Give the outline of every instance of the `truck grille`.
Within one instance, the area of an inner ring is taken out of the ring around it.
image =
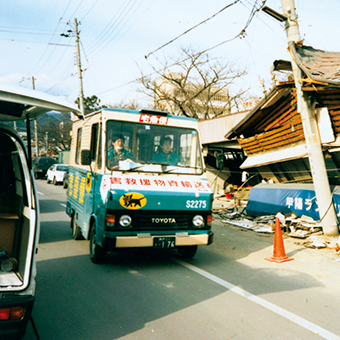
[[[196,230],[197,228],[193,225],[192,220],[195,215],[199,214],[203,216],[205,220],[208,212],[204,212],[168,211],[140,211],[120,211],[108,210],[107,213],[111,214],[116,216],[116,223],[114,228],[127,231],[127,230],[132,231],[133,230],[138,231],[149,230],[147,231],[166,230]],[[119,220],[122,215],[129,215],[132,220],[131,226],[127,228],[120,226]],[[205,226],[199,229],[209,230],[211,226]]]
[[[182,214],[170,212],[165,214],[163,213],[146,213],[137,215],[133,220],[135,225],[141,229],[155,230],[160,229],[186,229],[189,227],[191,228],[191,222],[189,226],[189,218],[188,214]]]

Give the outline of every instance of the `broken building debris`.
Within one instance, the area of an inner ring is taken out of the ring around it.
[[[274,234],[275,226],[275,218],[279,216],[282,231],[284,236],[297,239],[300,239],[302,245],[308,248],[317,249],[324,249],[322,248],[334,249],[340,256],[340,245],[335,242],[330,242],[323,234],[320,222],[307,215],[303,215],[299,216],[295,211],[291,212],[267,215],[253,216],[247,214],[247,202],[243,200],[241,206],[236,206],[234,199],[228,199],[220,197],[218,205],[215,205],[214,214],[220,219],[223,224],[233,226],[252,231],[256,233],[265,234],[269,235]]]

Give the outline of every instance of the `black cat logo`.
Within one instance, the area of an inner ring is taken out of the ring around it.
[[[124,194],[123,197],[124,207],[129,208],[133,208],[137,209],[142,207],[142,203],[144,207],[144,205],[141,201],[147,198],[143,197],[145,196],[139,195],[142,197],[137,198],[133,198],[133,194]]]

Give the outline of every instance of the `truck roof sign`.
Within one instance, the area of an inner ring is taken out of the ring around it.
[[[167,125],[168,123],[168,117],[154,115],[148,114],[141,114],[139,120],[140,122],[144,123],[160,125]]]

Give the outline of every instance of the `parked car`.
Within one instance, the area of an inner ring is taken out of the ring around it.
[[[51,183],[51,182],[55,185],[57,185],[59,183],[63,183],[65,173],[66,173],[68,166],[69,165],[63,164],[53,164],[47,171],[47,183]]]
[[[53,158],[49,157],[37,157],[33,162],[33,170],[35,178],[36,179],[41,178],[45,178],[47,173],[47,171],[51,165],[55,164],[56,162]]]

